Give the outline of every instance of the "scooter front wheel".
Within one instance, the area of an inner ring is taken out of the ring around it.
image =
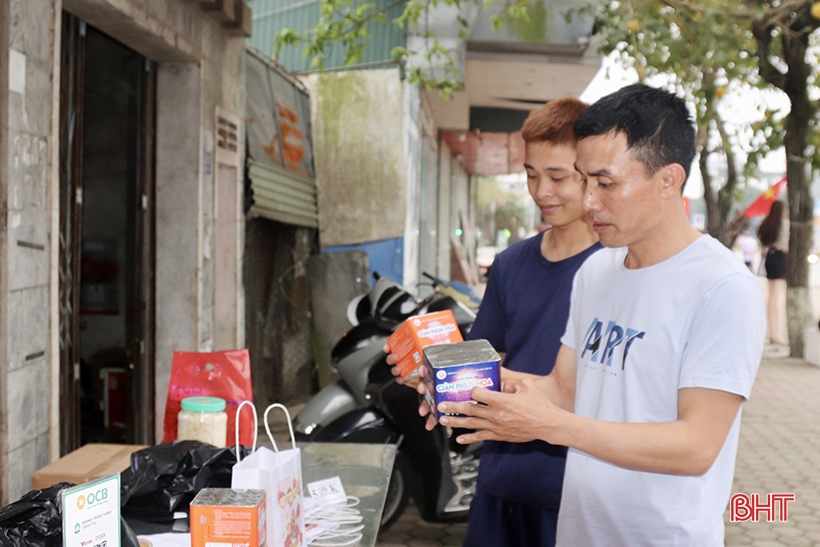
[[[380,532],[383,532],[390,528],[402,515],[407,505],[410,495],[410,485],[412,481],[412,466],[403,452],[398,451],[396,455],[380,524]]]

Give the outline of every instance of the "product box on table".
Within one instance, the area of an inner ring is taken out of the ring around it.
[[[443,414],[436,409],[440,402],[471,402],[471,389],[476,386],[495,391],[500,390],[500,356],[487,340],[475,340],[465,342],[427,346],[423,349],[425,372],[426,396],[428,404],[436,410],[436,417],[440,418]]]
[[[266,525],[266,494],[264,490],[254,489],[204,488],[195,496],[190,505],[191,547],[219,546],[224,547],[265,547],[267,543]]]
[[[388,339],[388,345],[391,351],[398,359],[397,365],[402,378],[406,378],[415,372],[422,363],[423,359],[422,351],[427,345],[450,343],[464,341],[451,310],[444,311],[409,317]]]

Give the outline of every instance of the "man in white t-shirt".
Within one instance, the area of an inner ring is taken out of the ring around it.
[[[575,129],[579,139],[576,167],[587,182],[585,205],[605,249],[590,257],[578,271],[572,291],[570,316],[553,372],[543,377],[504,373],[504,394],[475,388],[472,397],[487,406],[446,403],[439,410],[470,417],[442,417],[442,424],[479,430],[459,437],[458,442],[467,443],[490,439],[521,443],[535,439],[570,447],[558,525],[558,546],[644,546],[709,547],[723,545],[723,515],[730,496],[739,431],[741,405],[749,396],[761,357],[765,333],[765,306],[756,280],[735,255],[716,240],[693,229],[685,213],[681,192],[695,154],[695,132],[685,103],[670,93],[638,84],[601,99],[578,118]]]

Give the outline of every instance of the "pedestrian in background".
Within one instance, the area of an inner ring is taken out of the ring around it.
[[[788,245],[789,229],[785,203],[781,201],[774,201],[769,213],[759,226],[758,237],[764,249],[763,257],[768,281],[768,290],[767,313],[768,325],[767,344],[787,345],[787,339],[782,327],[785,323],[786,297],[786,276],[788,261]]]

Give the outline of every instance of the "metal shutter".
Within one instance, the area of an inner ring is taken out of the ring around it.
[[[250,209],[252,214],[284,223],[315,228],[318,227],[318,213],[315,181],[284,169],[274,167],[269,164],[249,159],[249,176],[253,193],[253,203]]]

